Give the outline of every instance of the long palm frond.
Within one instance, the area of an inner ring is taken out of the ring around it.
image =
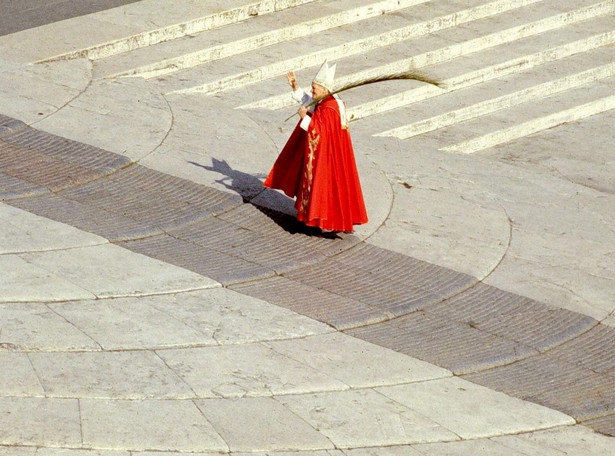
[[[417,72],[410,71],[406,72],[402,72],[365,79],[355,82],[350,83],[332,92],[331,95],[333,95],[355,88],[371,84],[395,80],[415,80],[436,86],[441,88],[441,83],[432,79],[425,75]],[[326,96],[315,99],[309,104],[305,106],[309,108],[330,95],[326,95]],[[290,120],[295,114],[293,114],[284,121]]]

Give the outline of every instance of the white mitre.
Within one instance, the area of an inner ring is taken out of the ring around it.
[[[329,66],[326,60],[321,66],[313,81],[312,82],[325,88],[332,92],[333,90],[334,77],[336,68],[336,64]]]

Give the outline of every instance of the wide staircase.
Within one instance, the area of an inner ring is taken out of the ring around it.
[[[242,109],[260,108],[277,110],[291,106],[283,75],[289,69],[296,70],[299,80],[307,83],[325,58],[338,64],[337,81],[338,86],[406,71],[417,71],[441,83],[440,87],[401,80],[361,87],[345,93],[351,120],[361,123],[356,129],[380,136],[392,136],[410,141],[418,147],[435,147],[455,153],[475,153],[543,130],[611,110],[615,105],[613,91],[614,2],[526,0],[510,1],[455,1],[439,2],[412,0],[406,1],[318,1],[286,2],[293,7],[272,14],[253,4],[246,14],[220,15],[210,20],[193,21],[156,41],[158,33],[125,39],[125,45],[98,45],[68,55],[85,55],[94,60],[94,76],[100,78],[139,76],[154,82],[164,94],[190,93],[221,98],[227,104]]]

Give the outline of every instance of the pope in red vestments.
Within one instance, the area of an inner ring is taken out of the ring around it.
[[[351,140],[347,125],[344,103],[335,95],[330,95],[335,66],[329,68],[326,61],[312,83],[312,98],[307,95],[298,87],[294,74],[290,71],[286,76],[294,90],[293,97],[303,105],[298,112],[301,118],[283,149],[264,183],[268,187],[282,190],[290,198],[296,197],[295,205],[298,220],[309,226],[316,227],[326,231],[353,232],[353,225],[366,223],[368,220],[355,161]],[[311,112],[304,106],[322,97],[321,101],[317,103]]]

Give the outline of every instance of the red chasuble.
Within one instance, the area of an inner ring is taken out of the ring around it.
[[[342,126],[338,103],[332,95],[318,103],[306,133],[298,124],[279,156],[264,183],[268,187],[282,190],[289,197],[296,197],[297,218],[305,224],[326,230],[351,232],[354,224],[362,224],[368,221],[349,132],[347,128]]]

